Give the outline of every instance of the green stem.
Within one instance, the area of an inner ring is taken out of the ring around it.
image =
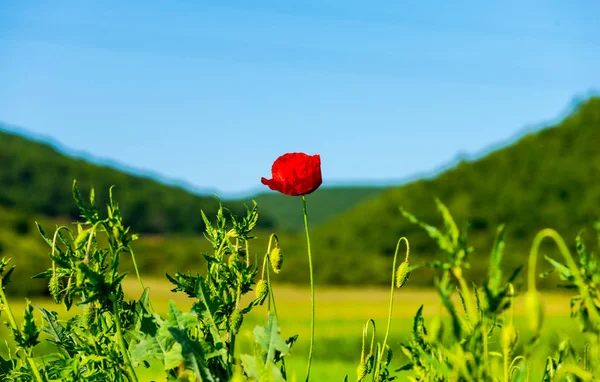
[[[145,290],[145,287],[141,278],[133,250],[132,250],[131,246],[128,246],[127,248],[131,256],[135,272],[139,283],[143,291]]]
[[[467,308],[467,312],[470,320],[476,320],[476,311],[472,299],[470,291],[461,273],[457,271],[453,271],[453,272],[459,283],[459,285],[466,303]],[[474,322],[473,325],[474,327]]]
[[[390,299],[388,317],[386,332],[383,343],[378,355],[374,375],[377,379],[379,374],[381,365],[381,360],[386,346],[390,328],[391,324],[391,320],[393,307],[393,301],[395,288],[396,268],[397,257],[401,242],[404,241],[406,245],[406,254],[405,261],[409,262],[408,261],[410,252],[410,248],[408,240],[404,237],[402,237],[398,240],[393,260],[392,275],[391,287],[390,292]]]
[[[8,301],[4,292],[4,287],[2,284],[2,277],[0,277],[0,301],[4,306],[4,308],[7,313],[10,325],[13,330],[18,331],[18,327],[16,323],[15,319],[10,306],[8,303]]]
[[[575,278],[575,282],[578,287],[585,305],[595,325],[600,325],[600,316],[589,294],[584,281],[574,260],[566,244],[560,235],[553,229],[546,228],[538,232],[534,239],[530,253],[528,265],[528,289],[533,292],[536,292],[535,273],[539,247],[543,239],[546,237],[552,238],[557,245],[561,254],[565,260],[572,273]]]
[[[275,240],[278,244],[278,238],[276,234],[271,234],[269,240],[267,251],[268,262],[267,267],[267,280],[269,291],[269,302],[268,306],[270,312],[270,307],[271,299],[273,304],[273,309],[276,317],[279,318],[278,317],[273,290],[271,283],[270,277],[271,259],[270,260],[271,247],[273,238],[275,238]]]
[[[130,375],[130,379],[136,382],[138,381],[137,376],[134,369],[129,356],[127,348],[126,348],[124,339],[121,332],[121,326],[119,314],[119,309],[116,296],[112,296],[111,298],[113,305],[114,320],[115,320],[117,338],[121,353],[126,364],[128,371]]]
[[[315,308],[314,287],[313,270],[311,250],[309,231],[307,212],[306,201],[305,195],[302,195],[303,207],[303,213],[305,229],[306,233],[307,247],[309,266],[310,277],[311,295],[311,340],[308,359],[307,372],[306,381],[308,382],[309,380],[311,364],[314,347],[314,339],[315,317]]]
[[[10,325],[14,332],[19,332],[17,324],[11,309],[6,296],[4,292],[4,287],[2,284],[2,277],[0,277],[0,303],[3,304],[7,313]],[[27,361],[28,362],[35,377],[38,382],[43,382],[42,378],[35,362],[29,353],[26,357]]]
[[[43,379],[40,373],[34,360],[31,356],[28,356],[27,359],[28,362],[35,377],[38,382],[43,382]]]

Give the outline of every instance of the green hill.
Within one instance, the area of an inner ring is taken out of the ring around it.
[[[29,213],[51,217],[77,217],[78,213],[72,200],[71,191],[72,182],[75,178],[85,194],[92,187],[96,188],[98,204],[103,206],[107,200],[109,186],[115,185],[115,194],[130,225],[139,232],[148,233],[201,233],[205,229],[200,213],[201,208],[211,217],[215,212],[218,204],[214,196],[199,196],[180,187],[171,186],[149,178],[130,174],[110,167],[97,165],[84,160],[71,157],[60,152],[48,144],[34,141],[19,135],[9,132],[0,125],[0,206]],[[245,208],[240,201],[228,201],[225,205],[237,213]],[[265,213],[261,222],[261,227],[271,227],[273,223]]]
[[[470,223],[470,241],[476,250],[471,257],[472,268],[470,274],[477,279],[486,275],[488,257],[496,227],[503,222],[507,224],[505,267],[512,269],[525,263],[533,237],[542,228],[550,227],[558,230],[569,244],[574,244],[574,239],[580,228],[589,228],[600,215],[600,98],[595,97],[580,105],[574,113],[557,125],[525,136],[513,145],[496,151],[476,161],[464,162],[432,179],[417,181],[404,186],[388,189],[377,197],[335,218],[315,231],[312,239],[316,254],[318,279],[322,282],[354,283],[368,281],[379,283],[387,282],[391,258],[399,236],[406,236],[410,240],[414,262],[429,260],[441,254],[434,241],[427,236],[422,229],[408,222],[399,211],[400,206],[428,223],[439,226],[442,222],[433,199],[437,197],[446,204],[458,223]],[[432,284],[432,277],[424,272],[417,272],[411,278],[411,284]],[[587,241],[595,245],[595,232],[588,229]],[[555,253],[549,246],[546,253]]]
[[[470,223],[469,240],[476,250],[470,257],[472,278],[484,278],[494,233],[498,224],[507,223],[505,267],[510,270],[524,264],[533,238],[538,230],[547,227],[556,228],[571,246],[580,228],[588,228],[587,240],[589,245],[596,244],[592,224],[600,215],[600,98],[591,98],[559,124],[525,136],[512,145],[493,152],[479,160],[465,161],[434,178],[387,189],[369,188],[322,188],[307,197],[311,227],[316,280],[318,284],[387,284],[391,273],[391,258],[398,238],[405,235],[410,240],[413,262],[417,263],[438,257],[440,253],[432,239],[401,215],[399,206],[427,222],[437,225],[442,223],[434,202],[436,196],[448,206],[458,223]],[[71,184],[75,177],[84,188],[94,185],[100,207],[105,202],[108,186],[117,184],[116,196],[124,215],[135,231],[144,233],[136,244],[139,265],[144,274],[162,276],[166,270],[201,269],[202,253],[210,249],[200,233],[203,227],[199,212],[203,208],[212,217],[216,206],[214,198],[195,195],[185,190],[66,156],[47,145],[31,141],[16,135],[0,132],[0,256],[13,257],[20,270],[17,277],[27,277],[47,267],[40,259],[47,259],[47,249],[34,228],[33,220],[41,221],[48,232],[56,222],[69,222],[75,215],[75,205],[71,197]],[[260,213],[257,245],[251,252],[263,253],[269,233],[278,232],[285,255],[284,270],[274,280],[287,283],[306,282],[308,278],[303,231],[300,199],[271,193],[257,195]],[[420,268],[410,278],[411,285],[432,285],[433,276]],[[42,283],[18,283],[23,288],[40,290]],[[240,200],[224,203],[233,209],[240,208]],[[551,246],[546,246],[543,253],[556,254]]]
[[[215,197],[198,195],[181,188],[67,155],[53,146],[9,131],[7,126],[0,125],[0,257],[11,257],[17,266],[15,277],[25,279],[48,268],[47,248],[38,233],[34,222],[38,221],[50,233],[57,224],[66,224],[79,217],[71,193],[72,181],[76,178],[84,196],[94,186],[98,206],[104,211],[110,185],[115,185],[114,193],[128,225],[132,226],[133,232],[142,233],[140,241],[135,244],[140,254],[140,269],[147,275],[164,276],[165,271],[200,269],[202,253],[211,249],[203,236],[204,224],[199,210],[204,210],[211,220],[218,204]],[[301,231],[303,224],[299,199],[268,192],[255,196],[259,203],[260,218],[257,226],[258,248],[265,247],[269,233],[276,231],[284,241],[291,241],[280,233]],[[355,204],[379,192],[378,188],[323,188],[312,194],[320,206],[311,211],[311,224],[315,226],[337,214],[348,210]],[[44,280],[33,280],[19,284],[20,291],[12,289],[11,293],[34,294],[45,290]],[[243,203],[251,204],[251,199],[223,201],[225,206],[238,213],[244,209]]]
[[[309,196],[311,197],[310,223],[312,228],[319,226],[339,215],[348,211],[358,204],[373,199],[385,189],[378,187],[360,187],[324,187],[319,189]],[[253,198],[258,204],[262,211],[266,211],[273,220],[273,225],[280,232],[298,232],[304,229],[303,221],[302,204],[299,198],[294,198],[274,192],[268,192],[260,194]],[[251,203],[247,199],[245,203]]]

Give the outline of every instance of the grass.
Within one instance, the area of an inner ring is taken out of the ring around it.
[[[371,317],[377,322],[378,337],[382,337],[386,326],[389,292],[388,288],[348,288],[316,286],[316,341],[312,374],[314,381],[342,380],[347,373],[352,381],[360,354],[362,326]],[[288,366],[298,381],[303,380],[310,335],[310,289],[287,285],[275,285],[274,290],[283,338],[299,333],[299,338],[289,358]],[[411,332],[413,316],[422,303],[426,320],[437,312],[439,298],[433,290],[413,289],[404,287],[396,293],[389,344],[396,350],[392,370],[402,366],[405,361],[399,349],[400,343],[408,340]],[[540,346],[551,347],[557,345],[561,331],[568,334],[576,343],[579,335],[576,324],[569,317],[569,294],[557,292],[543,292],[546,320],[542,334],[543,342]],[[192,303],[184,293],[171,293],[172,285],[165,280],[155,279],[144,279],[145,285],[150,288],[150,297],[156,311],[165,316],[169,299],[173,299],[181,310],[188,310]],[[238,352],[251,351],[253,344],[252,331],[255,325],[260,324],[266,319],[267,310],[266,305],[256,309],[246,317],[241,331]],[[530,335],[525,323],[523,297],[516,298],[516,323],[521,333],[520,343],[527,341]],[[79,310],[75,306],[69,313],[46,297],[32,298],[33,303],[58,312],[61,318],[69,317]],[[139,370],[141,381],[161,380],[161,366],[155,364],[149,369]],[[134,277],[130,275],[123,285],[129,297],[138,298],[142,290]],[[16,317],[21,319],[25,300],[14,297],[9,301]],[[41,354],[42,349],[54,346],[42,340],[36,353]],[[0,327],[0,338],[5,339],[9,337],[7,327]],[[6,347],[2,347],[0,354],[7,355]]]

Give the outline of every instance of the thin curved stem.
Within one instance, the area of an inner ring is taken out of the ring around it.
[[[375,375],[376,377],[379,373],[381,365],[381,360],[386,346],[390,328],[391,324],[391,320],[393,307],[393,301],[395,288],[396,268],[397,257],[399,250],[401,242],[404,241],[406,245],[406,252],[405,261],[408,261],[410,252],[410,246],[408,240],[404,237],[402,237],[398,240],[393,260],[392,273],[392,277],[390,293],[390,299],[388,317],[386,332],[382,346],[380,349],[375,369]]]
[[[27,360],[34,375],[36,380],[39,382],[43,382],[43,379],[36,364],[34,360],[30,355],[29,357],[28,355]]]
[[[135,255],[131,246],[127,246],[127,249],[131,255],[132,261],[136,275],[137,278],[142,290],[145,290],[145,287],[141,278],[140,274],[135,257]]]
[[[18,327],[10,306],[8,303],[8,301],[4,292],[4,287],[2,284],[2,277],[0,277],[0,303],[4,305],[4,309],[7,313],[10,325],[13,330],[18,331]]]
[[[367,324],[367,326],[370,322],[372,325],[373,330],[372,332],[371,343],[369,353],[369,355],[373,354],[376,336],[376,328],[375,321],[372,319],[371,318]]]
[[[535,292],[536,290],[535,273],[537,261],[537,257],[540,244],[545,237],[552,238],[558,247],[559,251],[565,260],[572,273],[575,278],[575,282],[579,288],[584,303],[593,321],[596,325],[600,325],[600,317],[592,301],[578,267],[573,258],[565,242],[559,234],[554,229],[547,228],[538,232],[534,239],[529,256],[528,267],[528,290]]]
[[[270,276],[271,259],[270,258],[272,239],[275,238],[276,243],[279,243],[278,238],[276,234],[271,234],[268,245],[266,258],[268,263],[267,264],[267,281],[269,290],[269,294],[268,309],[270,313],[270,306],[271,300],[273,305],[273,309],[276,317],[278,317],[273,290],[271,283]],[[263,270],[264,273],[264,267]]]
[[[315,317],[315,309],[314,286],[313,270],[310,239],[308,221],[307,213],[306,200],[305,195],[302,195],[303,207],[303,213],[305,229],[306,233],[307,247],[309,266],[310,277],[311,295],[311,339],[308,360],[306,381],[308,382],[309,380],[311,364],[314,347],[314,339]]]

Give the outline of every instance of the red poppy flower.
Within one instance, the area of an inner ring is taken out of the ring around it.
[[[309,194],[316,190],[322,183],[321,164],[320,155],[308,155],[304,153],[287,153],[276,159],[272,166],[272,179],[261,178],[261,182],[272,190],[280,192],[286,195],[295,196]]]

